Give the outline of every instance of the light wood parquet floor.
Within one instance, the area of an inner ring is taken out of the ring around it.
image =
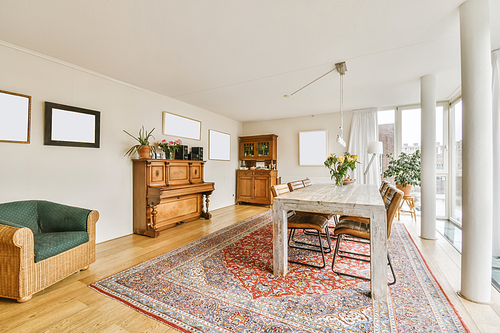
[[[212,211],[213,216],[211,220],[200,220],[180,225],[162,232],[157,239],[136,235],[130,235],[109,241],[97,244],[97,261],[91,265],[89,270],[77,273],[33,296],[32,300],[25,303],[18,303],[14,300],[0,299],[0,332],[159,332],[178,332],[166,325],[158,322],[88,288],[89,284],[149,259],[189,243],[232,224],[265,211],[267,207],[247,205],[235,205]],[[442,236],[436,241],[426,241],[418,238],[419,224],[411,221],[409,216],[402,215],[402,219],[441,286],[472,332],[500,332],[500,294],[493,288],[491,304],[478,304],[467,301],[457,295],[460,288],[460,255]]]

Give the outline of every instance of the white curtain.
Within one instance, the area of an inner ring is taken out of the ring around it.
[[[493,179],[493,207],[500,207],[500,50],[492,51],[492,66],[493,70],[492,77],[492,94],[493,100],[492,104],[493,122]],[[493,222],[493,256],[500,256],[500,220],[496,219]]]
[[[373,184],[380,185],[379,164],[379,158],[376,156],[365,178],[364,173],[370,161],[372,154],[368,155],[367,151],[369,142],[378,141],[378,133],[377,112],[377,108],[368,108],[366,109],[354,110],[352,116],[349,141],[348,152],[359,157],[358,161],[360,162],[355,170],[353,175],[358,184]]]

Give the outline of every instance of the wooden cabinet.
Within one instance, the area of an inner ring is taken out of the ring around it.
[[[247,161],[275,161],[269,164],[275,164],[277,157],[277,135],[270,134],[272,135],[264,135],[254,136],[240,137],[240,148],[239,146],[240,154],[240,160]]]
[[[276,185],[277,181],[277,170],[237,170],[237,195],[236,202],[243,202],[265,204],[272,205],[273,199],[271,192],[271,186]]]
[[[271,186],[277,185],[277,172],[276,168],[277,158],[277,135],[270,134],[268,135],[263,135],[239,137],[240,145],[239,157],[242,162],[241,165],[244,168],[251,168],[256,170],[237,170],[236,179],[237,190],[236,201],[271,205],[273,201],[271,190]],[[264,168],[259,170],[257,166]]]
[[[133,205],[133,229],[134,233],[153,237],[157,237],[160,231],[173,226],[181,222],[188,222],[203,217],[208,219],[212,216],[208,213],[209,195],[214,191],[214,182],[204,182],[203,171],[205,161],[184,161],[149,159],[138,159],[133,161]]]

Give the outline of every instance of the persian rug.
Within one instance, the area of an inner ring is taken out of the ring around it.
[[[271,210],[233,225],[180,248],[152,259],[90,285],[90,287],[182,332],[418,332],[469,332],[424,262],[403,224],[395,222],[388,245],[398,282],[389,288],[388,302],[371,302],[369,282],[336,275],[331,271],[332,253],[328,254],[327,267],[321,270],[289,263],[289,272],[286,277],[272,275],[272,229]],[[369,274],[369,264],[340,258],[335,268],[356,274]],[[289,256],[299,260],[320,262],[320,256],[315,252],[290,249]],[[368,251],[368,245],[346,241],[341,246],[358,251]],[[298,235],[303,238],[312,236]]]

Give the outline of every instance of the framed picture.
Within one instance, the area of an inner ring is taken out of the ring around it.
[[[0,142],[25,143],[30,143],[31,104],[31,96],[24,95],[0,90]]]
[[[230,138],[231,140],[230,134],[225,133],[209,129],[209,159],[214,160],[223,160],[230,161],[230,154],[231,150],[230,143]]]
[[[163,134],[178,137],[196,140],[201,140],[201,121],[196,120],[164,111],[163,114]]]
[[[100,148],[100,112],[86,109],[49,102],[45,102],[45,117],[44,140],[44,145],[68,146],[79,147]]]
[[[328,155],[327,142],[328,134],[326,130],[317,130],[311,131],[299,132],[299,166],[324,166],[324,162]]]

